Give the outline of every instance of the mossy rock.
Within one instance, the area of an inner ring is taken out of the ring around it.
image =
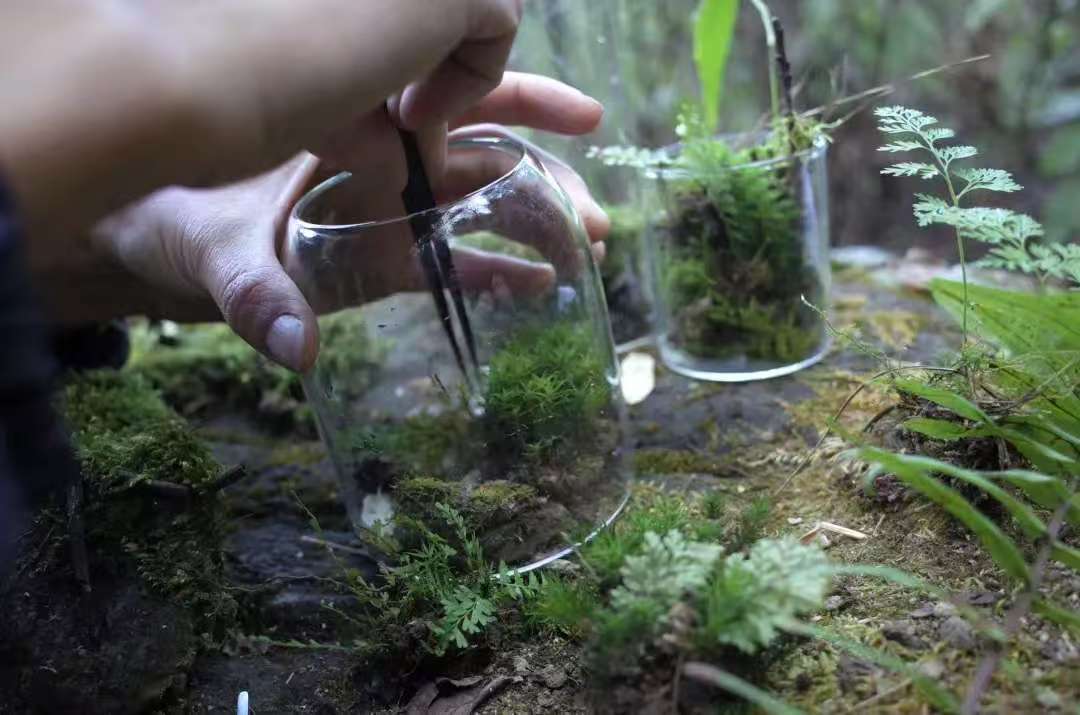
[[[11,666],[7,676],[0,676],[0,688],[21,711],[142,712],[152,708],[167,691],[185,689],[187,673],[202,645],[221,641],[236,616],[236,604],[225,583],[221,543],[223,528],[221,507],[207,489],[222,470],[185,421],[169,408],[144,378],[129,372],[99,371],[71,377],[60,399],[84,474],[84,519],[91,592],[84,593],[76,587],[64,518],[60,505],[40,512],[24,545],[15,574],[0,590],[0,631],[5,633],[0,659]],[[150,488],[155,481],[192,489],[190,499],[162,498]]]

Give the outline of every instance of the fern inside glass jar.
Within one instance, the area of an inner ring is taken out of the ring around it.
[[[788,131],[715,138],[707,135],[693,119],[683,118],[679,132],[684,139],[669,167],[655,171],[664,203],[653,225],[649,242],[652,252],[654,290],[661,302],[660,349],[665,362],[673,370],[700,379],[731,381],[768,378],[789,373],[820,360],[829,345],[820,307],[827,305],[829,284],[826,161],[827,143],[822,135],[797,137]]]

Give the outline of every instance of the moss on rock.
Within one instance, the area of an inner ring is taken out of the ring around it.
[[[73,431],[73,437],[85,477],[87,538],[94,558],[108,563],[114,571],[132,566],[151,592],[168,598],[195,615],[198,627],[207,632],[220,632],[235,614],[236,604],[224,588],[221,549],[222,528],[221,511],[215,498],[198,496],[222,470],[188,424],[164,403],[160,395],[139,375],[127,372],[99,371],[73,377],[63,395],[63,408]],[[153,481],[191,487],[195,496],[191,504],[168,504],[144,488]]]

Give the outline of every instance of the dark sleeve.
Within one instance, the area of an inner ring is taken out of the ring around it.
[[[0,571],[10,554],[20,521],[26,510],[78,478],[78,467],[64,429],[53,408],[53,391],[59,367],[50,348],[49,329],[35,299],[24,259],[20,228],[14,203],[0,180]]]

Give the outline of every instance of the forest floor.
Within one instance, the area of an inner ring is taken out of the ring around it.
[[[309,433],[271,431],[249,411],[229,410],[191,419],[221,465],[245,465],[249,476],[224,490],[227,529],[223,542],[226,588],[239,605],[237,621],[216,645],[165,656],[165,670],[173,669],[156,710],[167,713],[233,713],[238,692],[249,691],[253,713],[478,713],[675,712],[712,712],[727,699],[689,683],[675,684],[669,672],[642,670],[638,679],[599,693],[591,686],[582,644],[560,637],[494,637],[484,647],[449,656],[413,672],[359,656],[340,640],[346,626],[328,605],[346,614],[356,598],[336,587],[345,566],[372,573],[371,561],[347,548],[328,549],[326,545],[351,543],[332,468],[320,443]],[[924,577],[993,616],[1002,614],[1007,595],[989,557],[939,509],[895,487],[867,497],[854,470],[836,458],[844,443],[829,437],[798,476],[787,480],[819,440],[823,427],[843,401],[877,367],[871,359],[837,346],[822,364],[794,376],[765,382],[731,385],[698,384],[658,369],[655,391],[629,413],[643,482],[677,493],[721,490],[737,502],[768,495],[773,505],[766,533],[816,539],[835,561],[894,566]],[[839,580],[814,622],[917,663],[921,671],[962,692],[978,660],[980,645],[970,627],[946,605],[897,586],[850,576]],[[905,678],[836,652],[820,642],[785,639],[764,656],[758,684],[811,713],[928,712]],[[838,280],[834,296],[837,326],[856,325],[867,339],[907,361],[933,362],[957,341],[953,327],[922,295],[896,289],[880,290],[863,270],[848,270]],[[1025,622],[995,682],[995,712],[1069,711],[1078,705],[1080,658],[1076,642],[1033,617]],[[841,423],[857,430],[887,406],[887,394],[870,389],[852,403]],[[146,638],[162,638],[151,629],[168,626],[170,603],[153,599],[125,617],[143,626]],[[99,646],[107,633],[80,655],[83,659],[135,657],[144,650],[126,645],[122,655]],[[1047,574],[1055,591],[1080,593],[1080,578],[1061,569]],[[855,539],[827,531],[808,535],[822,521],[859,531],[867,538]],[[0,697],[0,712],[19,712],[11,698]],[[105,712],[85,703],[71,712]],[[0,678],[0,688],[21,687]],[[559,568],[579,568],[571,559]]]

